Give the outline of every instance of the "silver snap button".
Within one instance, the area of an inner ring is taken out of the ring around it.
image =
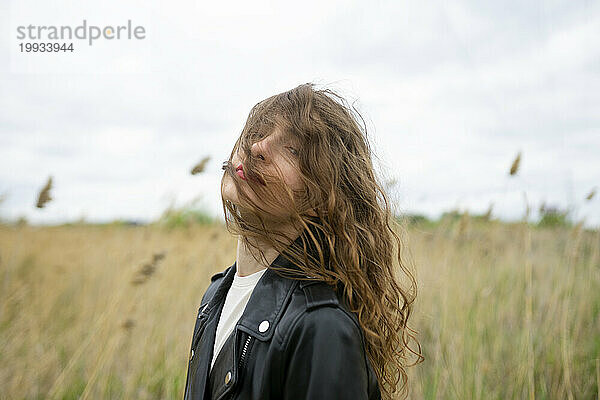
[[[226,375],[225,374],[225,378],[224,381],[227,386],[230,383],[232,374],[231,371],[228,371]]]
[[[263,333],[267,331],[269,327],[269,322],[266,320],[265,320],[261,322],[258,329],[259,329],[260,332]]]

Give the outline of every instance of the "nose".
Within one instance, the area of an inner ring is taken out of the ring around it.
[[[251,155],[264,161],[268,159],[269,157],[269,142],[268,137],[267,137],[252,144],[251,149]]]

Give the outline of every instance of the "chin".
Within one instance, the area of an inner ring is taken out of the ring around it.
[[[235,184],[229,180],[232,179],[228,176],[225,176],[222,184],[222,188],[221,192],[222,200],[226,201],[230,201],[237,205],[239,202],[236,190]]]
[[[231,191],[229,190],[223,190],[222,193],[222,200],[227,201],[229,201],[235,204],[235,205],[239,205],[239,199],[236,193],[231,193]],[[235,190],[236,189],[232,190],[235,191]]]

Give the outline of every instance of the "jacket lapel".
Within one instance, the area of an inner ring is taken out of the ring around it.
[[[287,279],[280,276],[276,272],[269,268],[263,275],[255,287],[252,293],[244,312],[238,321],[237,328],[253,336],[262,341],[267,341],[272,337],[275,327],[282,315],[285,306],[291,297],[291,295],[298,282],[297,280]],[[281,254],[273,261],[272,266],[280,267],[293,268],[293,264],[287,260]]]
[[[233,280],[235,272],[235,267],[233,266],[228,268],[223,279],[213,297],[208,304],[209,314],[203,335],[203,340],[199,343],[198,350],[198,355],[204,355],[198,358],[195,370],[195,378],[193,398],[203,398],[207,390],[207,380],[209,375],[210,365],[212,358],[215,340],[216,330],[221,312],[224,304],[224,300]]]

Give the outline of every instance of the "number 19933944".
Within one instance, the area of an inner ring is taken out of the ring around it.
[[[36,42],[32,43],[26,42],[28,43],[19,43],[19,47],[21,52],[74,52],[73,43],[68,44],[64,43],[56,43],[44,42],[38,43]]]

